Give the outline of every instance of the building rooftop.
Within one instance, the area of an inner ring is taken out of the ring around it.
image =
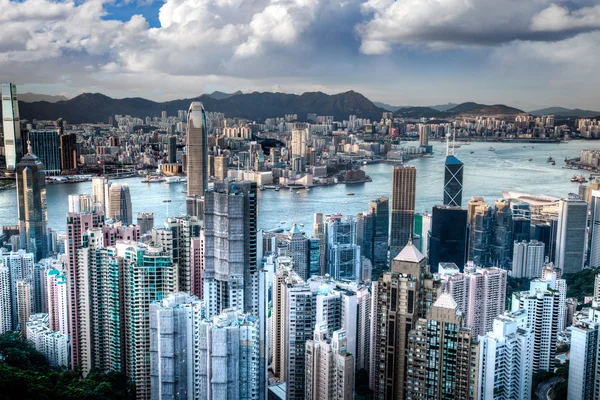
[[[457,309],[457,304],[450,293],[446,292],[443,292],[439,297],[434,304],[434,307],[446,308],[451,309]]]
[[[400,252],[394,259],[394,260],[406,262],[416,263],[420,263],[425,257],[412,243],[412,238],[408,243]]]

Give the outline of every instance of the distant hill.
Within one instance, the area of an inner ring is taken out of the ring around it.
[[[231,94],[218,91],[214,91],[213,93],[207,95],[210,97],[217,100],[222,100],[230,97],[236,95],[242,94],[244,93],[239,90]]]
[[[400,109],[410,108],[414,108],[416,106],[393,106],[386,103],[377,102],[373,102],[375,105],[388,111],[394,112]],[[426,107],[431,108],[438,111],[445,111],[458,105],[454,103],[448,103],[446,104],[437,105],[431,106],[423,106]]]
[[[404,106],[396,106],[390,105],[386,103],[378,102],[373,102],[373,104],[380,108],[384,109],[384,110],[392,112],[397,111],[397,110],[403,108],[407,108]]]
[[[28,92],[26,93],[18,93],[18,100],[26,102],[34,102],[45,101],[51,103],[55,103],[55,102],[68,100],[68,98],[64,96],[60,95],[53,95],[37,94]]]
[[[400,118],[419,118],[423,117],[428,118],[444,118],[450,115],[446,112],[437,110],[430,107],[408,107],[397,110],[393,115]]]
[[[475,111],[473,110],[479,109],[485,106],[484,104],[481,104],[473,102],[466,102],[454,106],[454,107],[444,110],[451,113],[455,113],[457,114],[461,113]]]
[[[129,115],[142,118],[146,116],[160,116],[162,111],[167,111],[168,115],[176,115],[178,110],[187,110],[192,101],[201,101],[207,111],[223,112],[227,117],[238,117],[260,121],[272,117],[280,117],[286,114],[298,114],[299,119],[305,120],[308,113],[317,113],[321,115],[331,115],[337,120],[347,119],[349,115],[355,115],[361,118],[368,118],[372,120],[379,120],[385,110],[376,106],[360,93],[349,91],[344,93],[329,95],[319,92],[310,92],[299,95],[280,93],[259,93],[237,94],[221,99],[216,99],[207,94],[194,98],[176,100],[164,102],[156,102],[141,98],[133,98],[115,99],[99,93],[84,93],[72,99],[53,103],[44,101],[30,103],[18,102],[21,119],[55,120],[61,118],[70,123],[95,122],[108,122],[109,117],[116,114]]]
[[[452,117],[461,116],[513,116],[525,113],[521,110],[503,105],[487,105],[471,102],[466,102],[455,106],[444,111],[440,111],[431,107],[412,107],[402,108],[396,111],[394,115],[401,118],[427,118],[444,119]]]
[[[537,116],[546,115],[554,115],[558,117],[571,117],[590,118],[594,118],[600,115],[600,111],[585,110],[579,109],[570,109],[562,107],[551,107],[542,109],[530,111],[530,114]]]
[[[448,104],[443,104],[439,105],[429,106],[429,107],[439,111],[446,111],[457,106],[459,104],[453,103],[446,103]]]

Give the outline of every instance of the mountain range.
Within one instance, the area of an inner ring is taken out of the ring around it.
[[[458,116],[486,116],[513,117],[520,114],[527,114],[522,110],[504,105],[488,105],[471,102],[465,102],[443,111],[438,110],[431,107],[413,107],[401,108],[394,113],[395,116],[405,118],[419,118],[423,117],[441,119]]]
[[[116,114],[133,116],[142,118],[146,116],[159,117],[164,110],[169,115],[177,115],[177,110],[187,110],[192,101],[201,101],[207,111],[223,112],[227,117],[237,117],[260,121],[273,117],[281,117],[287,114],[298,114],[299,120],[305,120],[308,113],[333,116],[335,120],[347,119],[349,115],[375,120],[379,120],[385,110],[376,106],[360,93],[349,91],[340,94],[328,95],[321,92],[308,92],[301,95],[266,92],[262,93],[256,92],[246,94],[239,92],[229,94],[218,92],[193,98],[183,99],[164,102],[156,102],[140,98],[132,98],[114,99],[99,93],[84,93],[72,99],[52,103],[45,101],[29,103],[19,100],[19,111],[22,119],[56,120],[60,117],[70,123],[97,122],[108,122],[109,117]]]
[[[62,95],[51,95],[39,94],[28,92],[26,93],[19,93],[18,96],[19,100],[26,102],[33,102],[44,101],[52,103],[68,100],[68,98]]]
[[[413,108],[416,106],[396,106],[390,105],[386,103],[377,102],[373,102],[375,105],[388,111],[389,111],[393,112],[403,108]],[[446,103],[448,104],[443,104],[431,106],[425,106],[425,107],[434,109],[438,111],[445,111],[454,107],[458,105],[459,104],[453,103]]]
[[[550,107],[537,110],[530,111],[530,114],[537,116],[546,115],[553,115],[556,117],[571,117],[588,118],[592,118],[600,116],[600,111],[585,110],[579,109],[570,109],[562,107]]]

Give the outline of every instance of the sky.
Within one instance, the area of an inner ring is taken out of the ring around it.
[[[600,110],[600,0],[195,0],[30,0],[18,1],[0,0],[0,81],[17,83],[19,92],[58,94],[73,97],[83,92],[100,92],[113,97],[143,97],[159,101],[193,97],[216,90],[227,92],[278,91],[292,93],[319,91],[332,94],[354,89],[372,100],[395,105],[428,105],[469,101],[491,104],[507,104],[527,110],[550,106]]]

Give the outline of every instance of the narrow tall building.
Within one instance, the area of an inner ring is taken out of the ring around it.
[[[512,265],[512,271],[511,276],[515,278],[532,278],[541,277],[544,264],[545,244],[534,240],[530,241],[514,242],[513,258]]]
[[[464,164],[453,154],[449,154],[446,158],[445,163],[444,188],[443,199],[443,205],[462,207],[463,176]]]
[[[187,193],[188,197],[202,197],[207,188],[208,176],[208,136],[205,111],[201,102],[192,102],[188,110],[186,150],[188,187]],[[188,210],[188,214],[198,216],[193,208]]]
[[[32,290],[31,285],[25,280],[18,280],[16,283],[16,296],[15,301],[17,305],[17,313],[18,329],[23,337],[23,338],[27,338],[26,334],[26,330],[27,322],[32,312],[31,292]]]
[[[588,242],[589,250],[589,258],[588,263],[591,268],[596,268],[600,267],[600,190],[592,190],[591,200],[591,208],[589,230],[589,238]]]
[[[0,335],[12,330],[12,303],[10,279],[9,269],[3,263],[2,259],[0,259]]]
[[[555,265],[565,273],[575,273],[582,270],[585,256],[585,247],[587,226],[588,208],[588,204],[577,195],[570,194],[568,198],[561,199],[559,203],[559,215],[556,244]]]
[[[107,217],[116,221],[121,221],[124,225],[128,225],[132,224],[132,207],[130,190],[127,184],[116,184],[114,183],[110,185],[108,197],[108,203],[107,208],[108,212]]]
[[[2,98],[2,124],[4,139],[4,148],[6,163],[7,170],[15,170],[18,163],[23,155],[23,144],[21,132],[18,104],[16,85],[9,83],[1,83],[0,86]]]
[[[597,400],[600,389],[597,385],[599,378],[600,357],[598,352],[600,343],[600,323],[587,319],[572,327],[570,341],[568,388],[568,400]]]
[[[468,253],[468,258],[474,261],[476,265],[486,266],[490,265],[491,253],[491,249],[493,237],[493,209],[485,203],[474,207],[471,214],[472,203],[469,201],[469,210],[470,238],[469,236],[470,249]]]
[[[31,144],[32,149],[32,153],[36,154],[45,167],[45,171],[46,175],[61,175],[60,144],[60,138],[58,130],[54,129],[33,129],[28,134],[28,138]]]
[[[203,295],[208,308],[207,315],[212,317],[231,307],[258,316],[258,290],[257,229],[258,217],[257,186],[255,182],[216,182],[213,188],[206,193],[205,228],[205,261],[203,275]]]
[[[46,194],[45,169],[44,165],[31,151],[31,146],[28,146],[28,153],[22,157],[16,167],[18,213],[21,247],[34,254],[36,262],[47,256],[47,217]]]
[[[413,166],[394,166],[392,180],[392,195],[390,212],[391,216],[390,245],[390,257],[393,259],[400,251],[412,236],[414,220],[416,185],[416,168]]]
[[[372,267],[371,281],[376,281],[382,273],[387,270],[389,235],[389,201],[387,197],[382,197],[369,202],[369,213],[374,216],[373,252]]]

